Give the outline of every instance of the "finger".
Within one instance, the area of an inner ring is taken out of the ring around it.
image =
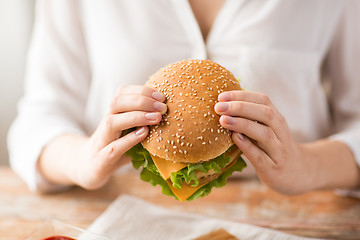
[[[232,131],[242,133],[256,141],[261,149],[262,149],[270,155],[275,154],[277,148],[280,144],[279,140],[276,136],[273,130],[267,126],[247,119],[241,118],[236,118],[228,116],[220,116],[220,123],[223,127]]]
[[[103,146],[119,138],[120,134],[119,133],[124,130],[135,127],[140,126],[152,125],[156,124],[160,122],[162,118],[161,114],[158,112],[145,112],[136,111],[132,112],[128,112],[119,114],[111,114],[106,117],[103,121],[100,129],[101,132],[98,138],[103,139]]]
[[[132,85],[128,86],[123,86],[117,89],[116,96],[125,95],[141,95],[146,96],[158,101],[163,102],[166,100],[166,96],[162,93],[157,91],[150,87],[143,85]]]
[[[255,92],[240,90],[237,90],[233,91],[229,91],[219,94],[218,99],[219,102],[238,101],[243,101],[272,106],[272,103],[267,95],[263,94],[264,93]]]
[[[167,110],[167,105],[150,97],[142,95],[117,95],[119,96],[115,97],[112,103],[111,108],[111,113],[115,114],[118,113],[122,113],[132,111],[160,112],[161,114],[165,114]]]
[[[272,128],[277,134],[277,132],[281,133],[284,128],[282,117],[282,115],[276,111],[276,109],[270,106],[266,105],[249,102],[241,101],[232,101],[228,102],[218,102],[215,106],[215,112],[221,115],[226,115],[236,117],[240,117],[248,119],[255,121],[260,122]]]
[[[100,159],[99,164],[97,167],[99,176],[104,176],[109,175],[112,173],[122,165],[126,163],[126,162],[119,161],[124,154],[131,148],[137,144],[145,139],[148,133],[149,129],[145,126],[138,129],[112,142],[100,151],[100,156],[99,154]]]
[[[255,168],[258,174],[261,172],[267,171],[271,169],[274,165],[275,164],[273,160],[263,151],[252,142],[246,137],[242,134],[237,132],[233,132],[232,137],[233,140],[238,147],[249,160]]]

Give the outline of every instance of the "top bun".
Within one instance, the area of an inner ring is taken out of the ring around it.
[[[214,106],[217,101],[218,95],[224,91],[239,90],[241,89],[240,85],[232,73],[223,67],[216,63],[208,60],[185,60],[168,65],[156,72],[149,80],[146,84],[156,90],[165,94],[168,111],[164,114],[161,122],[156,125],[150,126],[150,131],[147,137],[142,143],[144,147],[153,155],[175,162],[192,163],[199,163],[204,161],[208,161],[224,153],[228,148],[234,144],[231,137],[231,132],[220,125],[219,120],[220,116],[215,113]]]

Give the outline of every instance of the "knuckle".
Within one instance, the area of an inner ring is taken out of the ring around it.
[[[285,117],[283,115],[279,114],[278,119],[280,123],[280,124],[285,125],[287,124]]]
[[[252,121],[246,119],[242,119],[240,118],[238,122],[239,127],[244,130],[249,130],[252,126]]]
[[[274,134],[273,131],[268,128],[267,128],[265,132],[265,142],[268,143],[272,142],[274,138]]]
[[[233,108],[236,108],[236,110],[239,114],[240,113],[243,111],[243,103],[239,101],[237,101],[234,107],[234,103],[233,102],[229,102],[229,111],[232,111]]]
[[[141,96],[137,97],[136,100],[137,104],[140,108],[142,106],[146,106],[148,101],[147,100],[145,97]]]
[[[270,107],[266,107],[265,109],[266,115],[266,119],[270,122],[274,119],[275,113],[274,109]]]
[[[276,174],[277,172],[277,175],[282,175],[280,174],[283,170],[283,165],[277,158],[276,160],[276,164],[273,164],[271,168],[272,168],[272,172],[273,170]]]
[[[125,90],[129,87],[127,86],[121,86],[117,88],[116,91],[116,96],[121,95],[124,91]]]
[[[267,160],[265,155],[254,146],[250,149],[250,156],[255,160],[257,167],[258,165],[261,169],[262,168],[267,164],[265,164]]]
[[[110,145],[106,150],[105,156],[109,159],[113,159],[116,155],[116,150],[114,146],[115,145],[110,144]],[[109,167],[109,163],[105,164]],[[104,169],[104,166],[103,167]]]
[[[135,112],[134,112],[130,114],[129,113],[128,120],[128,121],[137,124],[135,123],[139,122],[140,117],[139,113]]]
[[[116,111],[119,100],[119,95],[116,95],[112,100],[110,104],[110,106],[111,112],[115,112]]]
[[[270,105],[271,102],[269,96],[267,95],[263,94],[261,95],[262,101],[263,101],[265,105]]]
[[[257,154],[257,158],[258,162],[261,162],[259,163],[264,164],[267,160],[265,155],[263,154],[260,153],[262,152],[258,152]]]
[[[152,91],[153,91],[153,90],[146,86],[143,86],[140,91],[140,94],[146,96],[150,96]]]
[[[136,126],[142,123],[143,122],[145,122],[145,113],[141,114],[140,112],[130,112],[132,113],[128,113],[126,117],[126,121],[128,121],[132,125]]]
[[[112,129],[114,125],[114,119],[113,115],[110,114],[106,116],[104,121],[105,127],[106,128],[108,129]]]

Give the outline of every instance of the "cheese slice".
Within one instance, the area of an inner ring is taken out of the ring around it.
[[[187,165],[188,164],[180,163],[175,163],[156,156],[150,154],[156,166],[159,171],[161,176],[165,179],[168,185],[176,197],[182,202],[189,198],[192,195],[198,190],[202,187],[208,183],[199,184],[199,185],[195,187],[192,187],[188,184],[184,183],[182,184],[180,189],[178,188],[174,188],[170,178],[172,172],[177,172],[186,167]],[[226,155],[232,158],[233,158],[238,155],[241,151],[240,150],[236,148]],[[226,170],[235,164],[236,160],[232,162],[222,171]]]
[[[174,188],[172,183],[170,179],[166,180],[166,181],[168,185],[176,197],[182,202],[189,198],[192,195],[199,189],[205,185],[209,183],[207,182],[206,182],[195,187],[192,187],[192,186],[185,183],[182,183],[181,187],[180,189],[176,188]],[[234,165],[237,161],[237,159],[236,159],[227,166],[223,170],[221,174]]]
[[[161,176],[166,180],[170,178],[172,172],[177,172],[186,167],[187,165],[188,164],[172,162],[156,156],[150,154],[156,166],[159,171]]]
[[[176,188],[174,188],[172,183],[170,179],[166,180],[166,181],[168,185],[174,194],[179,200],[179,201],[183,202],[196,192],[198,190],[202,187],[208,183],[200,184],[195,187],[191,187],[191,186],[185,183],[184,185],[183,183],[180,189]]]

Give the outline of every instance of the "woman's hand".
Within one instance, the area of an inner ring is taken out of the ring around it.
[[[83,187],[87,189],[95,189],[104,185],[109,179],[113,172],[126,162],[123,157],[126,152],[132,147],[143,140],[148,135],[148,129],[147,125],[153,125],[160,122],[163,114],[167,111],[167,107],[164,103],[165,99],[165,95],[150,88],[145,86],[127,86],[119,89],[111,104],[110,111],[101,122],[94,133],[89,137],[85,137],[66,135],[54,140],[50,145],[46,147],[40,159],[41,171],[46,178],[55,183],[60,183],[75,184]],[[58,164],[60,169],[55,169],[50,166],[50,160],[47,165],[47,159],[59,158],[58,161],[62,161],[64,165]],[[135,127],[141,127],[134,131],[121,137],[123,131]],[[58,173],[63,170],[66,174]],[[64,156],[64,151],[69,153]]]
[[[280,192],[288,194],[293,194],[308,191],[310,187],[308,183],[307,167],[303,157],[300,145],[293,140],[284,117],[278,112],[266,95],[254,92],[244,91],[230,91],[219,94],[218,102],[215,106],[215,110],[220,116],[220,124],[225,128],[233,131],[233,139],[236,144],[253,165],[260,179],[268,186]]]

